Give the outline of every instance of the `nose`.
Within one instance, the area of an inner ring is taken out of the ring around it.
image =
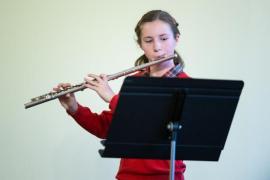
[[[155,41],[153,45],[153,48],[154,52],[159,52],[161,50],[161,46],[160,42],[156,41]]]

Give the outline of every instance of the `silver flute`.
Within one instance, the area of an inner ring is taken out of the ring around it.
[[[65,95],[69,93],[72,93],[86,89],[85,83],[86,82],[82,83],[68,87],[62,90],[56,92],[52,92],[36,97],[31,99],[31,101],[25,104],[24,103],[25,109],[26,109],[43,103],[48,101],[53,100],[60,97]],[[116,79],[122,76],[124,76],[132,73],[146,68],[159,63],[170,60],[173,58],[177,57],[177,55],[175,53],[174,55],[166,57],[153,61],[140,65],[133,67],[117,73],[110,75],[107,76],[108,81]]]

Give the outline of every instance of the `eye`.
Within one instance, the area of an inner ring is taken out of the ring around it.
[[[153,40],[153,38],[149,36],[145,36],[147,37],[143,37],[142,39],[144,43],[151,43]]]
[[[151,43],[153,41],[150,39],[148,39],[143,41],[146,43]]]
[[[169,38],[167,37],[162,37],[161,40],[163,41],[165,41]]]

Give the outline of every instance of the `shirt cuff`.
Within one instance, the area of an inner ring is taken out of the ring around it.
[[[119,97],[119,95],[114,95],[111,100],[109,104],[109,107],[112,112],[114,112],[117,106],[118,101]]]

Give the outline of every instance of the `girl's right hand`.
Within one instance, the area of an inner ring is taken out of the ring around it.
[[[65,95],[58,98],[61,104],[65,109],[71,113],[75,113],[77,111],[78,107],[78,105],[74,94],[73,93],[69,93]],[[66,88],[70,87],[72,85],[69,83],[60,83],[55,87],[54,86],[53,91],[60,91],[65,89]]]

